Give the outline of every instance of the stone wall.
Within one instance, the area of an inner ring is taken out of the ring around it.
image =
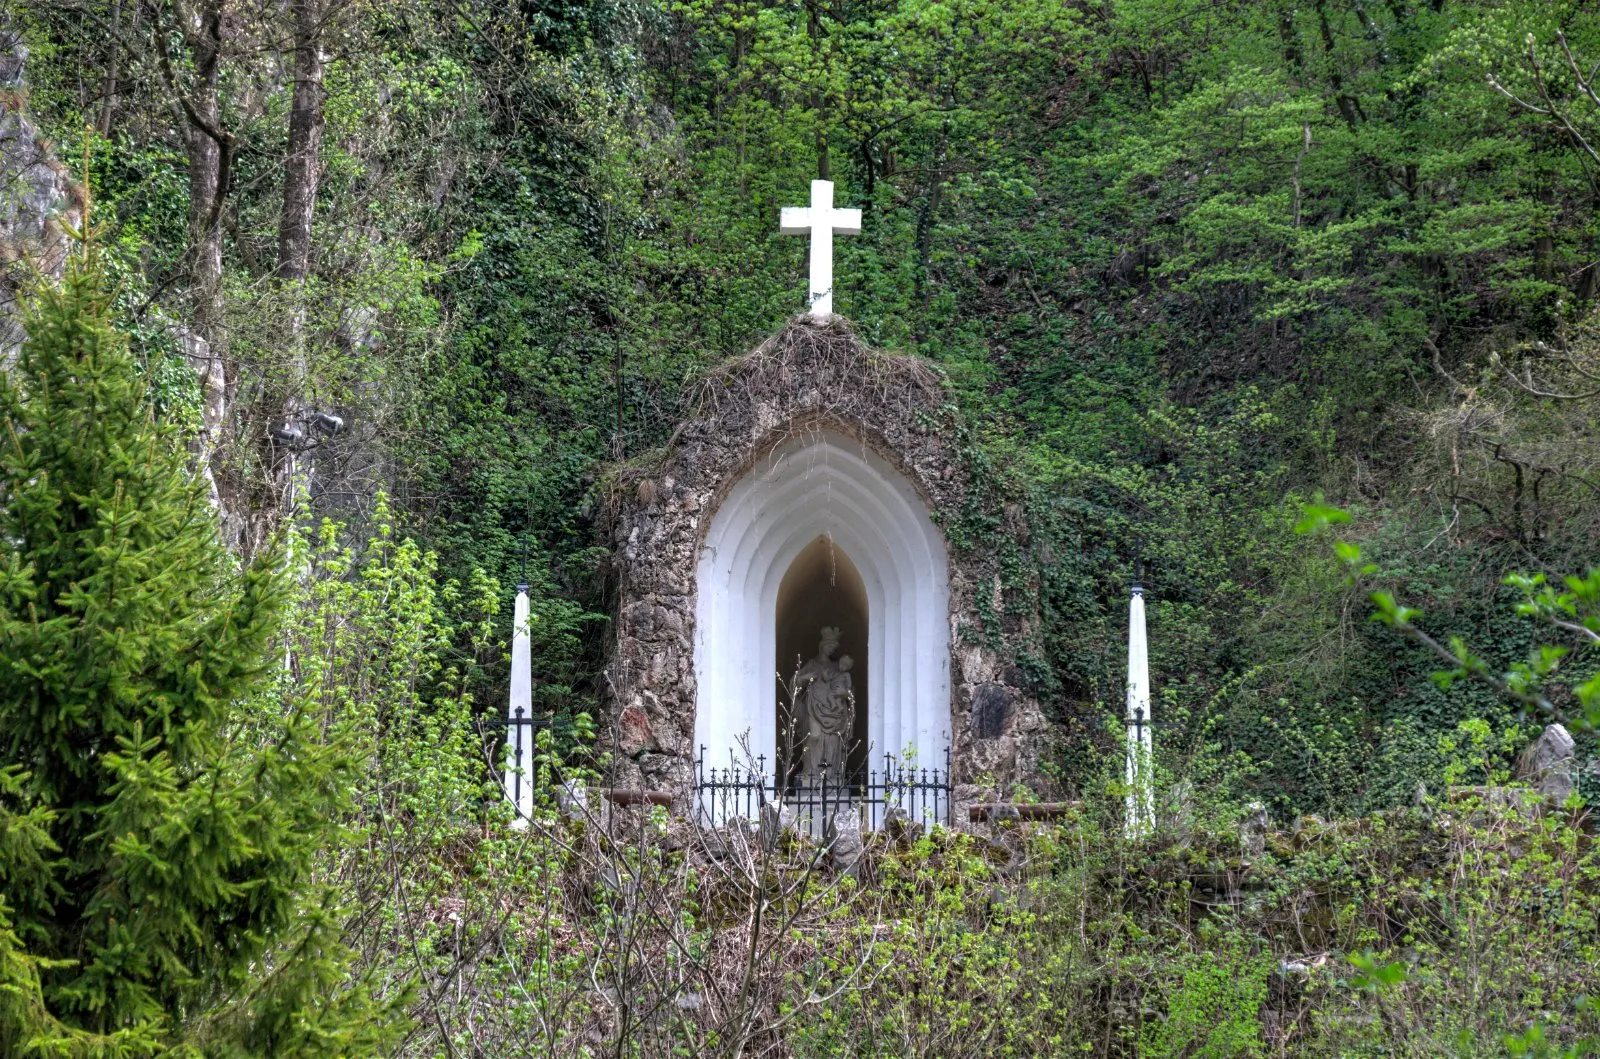
[[[955,443],[957,419],[936,371],[918,359],[871,350],[838,317],[823,325],[801,317],[753,352],[724,366],[703,382],[691,412],[661,453],[612,469],[606,518],[613,545],[617,608],[614,646],[607,670],[610,697],[609,732],[613,785],[668,790],[682,801],[693,786],[696,686],[693,652],[697,558],[712,514],[731,486],[776,446],[808,431],[828,427],[868,445],[915,485],[938,525],[964,505],[969,480]],[[950,557],[952,758],[957,790],[957,817],[965,819],[963,805],[1019,781],[1048,794],[1038,763],[1048,729],[1013,660],[982,642],[977,605],[981,593],[991,605],[1002,589],[993,562],[980,548]]]

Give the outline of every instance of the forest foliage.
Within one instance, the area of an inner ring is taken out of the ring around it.
[[[238,522],[271,526],[292,495],[286,450],[258,440],[295,415],[336,411],[352,428],[297,454],[313,511],[364,524],[380,491],[458,581],[478,570],[509,585],[524,548],[541,603],[540,706],[568,716],[594,705],[608,599],[594,488],[606,465],[663,442],[699,374],[778,327],[802,302],[804,241],[778,236],[774,215],[821,175],[866,212],[863,235],[838,241],[839,304],[869,339],[934,361],[972,427],[967,448],[991,506],[1021,505],[1035,533],[1005,569],[1045,622],[1018,651],[1066,731],[1062,774],[1081,787],[1107,735],[1096,704],[1118,699],[1120,598],[1138,547],[1149,571],[1159,707],[1179,721],[1173,768],[1205,770],[1234,797],[1323,812],[1387,806],[1440,773],[1436,734],[1472,717],[1521,732],[1517,708],[1489,690],[1430,682],[1433,659],[1374,626],[1323,546],[1289,533],[1301,505],[1320,495],[1347,506],[1389,589],[1425,607],[1440,639],[1468,633],[1499,669],[1524,659],[1536,640],[1503,576],[1585,574],[1592,550],[1595,208],[1600,20],[1584,3],[1337,2],[1218,5],[1142,0],[1064,5],[1034,0],[453,4],[304,0],[286,13],[229,0],[134,5],[90,1],[16,7],[30,47],[30,108],[69,145],[89,136],[92,180],[129,327],[174,417],[204,399],[172,361],[195,332],[223,355],[227,405],[211,462]],[[291,160],[316,131],[311,186]]]
[[[1090,808],[1078,843],[1047,836],[1025,885],[972,848],[920,839],[884,856],[905,883],[875,904],[837,880],[776,883],[801,932],[893,913],[896,993],[856,992],[789,1040],[796,1054],[948,1049],[937,1027],[968,1029],[1006,1055],[1046,1024],[1066,1045],[1111,1054],[1230,1055],[1314,1038],[1332,1055],[1385,1039],[1403,1054],[1439,1054],[1457,1037],[1541,1052],[1544,1030],[1570,1043],[1592,1016],[1578,1001],[1592,942],[1592,866],[1582,822],[1429,802],[1451,785],[1496,783],[1550,713],[1577,718],[1595,702],[1596,402],[1600,400],[1600,10],[1581,0],[794,0],[392,0],[11,0],[10,23],[28,52],[27,84],[8,95],[85,171],[106,287],[82,275],[57,296],[94,305],[96,343],[126,334],[138,379],[111,381],[157,413],[137,436],[204,461],[243,580],[191,529],[177,537],[229,591],[125,604],[251,615],[186,739],[220,740],[222,699],[259,705],[258,746],[318,719],[306,799],[348,774],[333,831],[308,830],[268,873],[296,877],[252,912],[278,924],[312,894],[340,894],[342,931],[306,982],[358,967],[353,1005],[409,1004],[407,1048],[453,1055],[469,1039],[536,1034],[551,1054],[625,1039],[639,954],[687,953],[640,1019],[676,1047],[738,1051],[758,1032],[749,1004],[716,1000],[703,921],[641,921],[617,905],[650,893],[675,911],[700,906],[702,881],[640,831],[638,848],[599,850],[561,822],[516,842],[487,820],[481,717],[504,702],[503,602],[519,576],[533,584],[537,706],[579,732],[598,701],[610,602],[597,492],[608,467],[664,444],[704,372],[769,335],[804,304],[804,241],[778,235],[776,213],[822,176],[865,215],[862,234],[836,242],[837,306],[872,343],[917,354],[940,369],[977,488],[949,532],[993,538],[1013,605],[1041,618],[1013,648],[1064,737],[1051,767]],[[1217,821],[1258,800],[1284,821],[1308,813],[1366,821],[1283,850],[1246,906],[1222,915],[1111,876],[1156,877],[1188,892],[1240,867],[1196,838],[1163,850],[1122,845],[1093,807],[1114,804],[1125,594],[1137,555],[1147,571],[1160,767]],[[36,768],[3,772],[8,875],[0,941],[4,973],[54,988],[18,944],[65,951],[68,914],[104,856],[69,807],[117,797]],[[111,1006],[74,992],[60,1009],[126,1027],[235,980],[248,953],[203,969],[170,945],[187,976],[170,996],[139,979]],[[1321,991],[1285,985],[1283,967],[1322,950],[1368,960]],[[18,608],[35,593],[17,566],[6,572],[6,636],[34,636]],[[779,1011],[820,986],[778,974],[764,994]],[[953,978],[938,999],[916,992],[914,968],[933,958]],[[203,498],[150,461],[151,497]],[[1491,962],[1505,977],[1470,983],[1475,1009],[1449,1014],[1475,968]],[[46,893],[46,862],[75,863],[65,894]],[[1018,961],[1032,952],[1056,993],[1033,992]],[[84,544],[73,583],[91,583],[106,556]],[[498,1009],[492,1032],[479,998],[546,997]],[[5,518],[58,517],[8,496]],[[817,966],[855,982],[844,948]],[[1021,513],[1027,535],[998,533],[1002,511]],[[1001,1017],[1019,1003],[1044,1013],[1023,1027]],[[1339,544],[1293,531],[1338,524]]]

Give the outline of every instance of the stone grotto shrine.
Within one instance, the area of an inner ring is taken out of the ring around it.
[[[963,807],[1024,783],[1039,794],[1048,786],[1036,768],[1047,729],[994,625],[1006,602],[996,563],[981,547],[954,549],[942,528],[968,501],[969,476],[959,450],[959,422],[934,368],[914,358],[872,350],[838,317],[802,316],[751,353],[718,369],[703,382],[691,413],[661,451],[614,469],[608,511],[618,597],[606,724],[613,788],[664,793],[678,809],[689,809],[712,777],[757,777],[771,799],[821,782],[854,789],[853,800],[873,801],[885,776],[932,776],[945,792],[936,814],[955,820]]]

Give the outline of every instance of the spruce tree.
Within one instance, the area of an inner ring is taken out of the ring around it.
[[[338,840],[352,760],[314,719],[268,708],[274,640],[286,591],[280,555],[239,570],[220,542],[207,495],[173,429],[156,419],[140,365],[110,322],[111,298],[92,262],[36,295],[26,320],[27,340],[15,365],[0,372],[0,1054],[63,1056],[185,1055],[268,1056],[372,1054],[395,1026],[360,981],[350,981],[335,892],[316,883],[319,858]]]

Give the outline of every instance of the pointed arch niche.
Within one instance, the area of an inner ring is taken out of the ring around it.
[[[832,763],[835,768],[843,765],[853,777],[868,766],[871,658],[868,649],[869,607],[864,580],[847,552],[825,533],[804,546],[783,575],[777,595],[775,629],[777,675],[775,702],[777,717],[776,760],[782,768],[782,780],[793,780],[802,770],[805,733],[792,718],[789,687],[793,687],[799,666],[817,654],[821,627],[830,625],[840,631],[836,659],[851,657],[855,720],[846,740],[847,760]]]
[[[836,603],[842,612],[826,624],[859,624],[865,650],[846,644],[864,678],[857,730],[867,741],[858,753],[878,764],[886,752],[900,759],[911,749],[918,764],[944,768],[951,728],[949,573],[946,545],[917,489],[882,457],[861,442],[831,429],[814,429],[777,448],[736,481],[711,517],[697,563],[694,662],[696,677],[695,743],[710,768],[729,764],[764,754],[770,769],[779,752],[778,675],[791,676],[794,658],[779,659],[779,652],[815,654],[817,631],[791,627],[800,622],[817,622],[821,611]],[[831,552],[845,559],[847,577],[821,567]],[[808,593],[820,601],[814,609],[799,598]]]

